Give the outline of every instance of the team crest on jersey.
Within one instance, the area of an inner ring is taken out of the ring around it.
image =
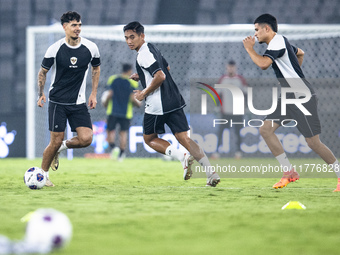
[[[70,60],[73,66],[74,65],[77,63],[77,58],[75,57],[71,57]]]

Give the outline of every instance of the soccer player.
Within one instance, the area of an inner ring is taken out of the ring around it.
[[[245,95],[247,92],[247,83],[244,77],[237,73],[237,66],[235,60],[230,60],[226,66],[226,73],[219,79],[218,84],[229,84],[234,86],[242,90]],[[232,96],[229,90],[223,89],[216,89],[220,96],[222,101],[221,114],[221,119],[232,119],[236,122],[242,122],[242,115],[233,115],[232,107],[233,101]],[[241,125],[235,125],[235,131],[237,142],[235,156],[234,154],[235,159],[239,159],[242,157],[241,146],[241,138],[240,131],[242,127]],[[224,129],[223,125],[220,125],[219,134],[219,145],[223,147],[223,133]]]
[[[145,42],[144,26],[137,22],[131,22],[123,28],[126,42],[130,49],[137,51],[137,58],[136,65],[137,73],[130,77],[136,81],[140,80],[143,90],[135,90],[135,98],[140,101],[145,100],[145,112],[143,124],[143,136],[145,143],[158,152],[179,160],[182,164],[184,170],[183,179],[188,180],[192,175],[191,166],[194,158],[203,166],[206,171],[207,179],[207,186],[215,187],[220,181],[218,174],[212,171],[209,160],[199,145],[189,138],[188,133],[189,128],[187,120],[183,110],[185,103],[176,84],[171,77],[169,65],[159,50],[153,44]],[[167,124],[178,141],[182,145],[192,154],[182,152],[169,143],[169,142],[158,137],[158,135],[165,132],[164,125]]]
[[[257,18],[254,22],[255,29],[255,37],[247,36],[243,41],[244,47],[254,63],[264,70],[272,66],[278,79],[282,87],[298,88],[309,91],[311,95],[310,100],[302,105],[312,115],[305,115],[295,104],[288,104],[286,110],[287,116],[281,116],[281,98],[279,98],[277,108],[274,112],[266,117],[263,125],[260,129],[260,133],[267,145],[282,167],[284,171],[283,176],[279,182],[274,184],[273,188],[282,188],[299,179],[299,175],[292,167],[277,136],[274,132],[280,126],[283,119],[293,119],[298,123],[297,128],[305,138],[308,145],[315,152],[336,172],[338,179],[338,183],[337,188],[333,191],[340,191],[340,180],[339,163],[330,149],[320,141],[319,135],[321,132],[321,126],[317,111],[317,99],[314,90],[305,77],[300,66],[302,65],[304,54],[303,50],[291,45],[287,38],[277,33],[277,21],[275,17],[269,14],[263,14]],[[266,43],[268,46],[263,56],[257,54],[254,48],[256,36],[259,43]],[[304,93],[294,92],[294,94],[287,95],[288,98],[303,98]]]
[[[127,143],[127,131],[129,128],[131,120],[133,116],[133,105],[139,107],[140,107],[141,103],[135,99],[133,92],[134,89],[138,88],[138,82],[128,78],[132,75],[132,66],[129,64],[122,64],[122,73],[119,75],[113,75],[108,78],[107,85],[109,86],[108,91],[107,97],[103,103],[107,108],[107,139],[111,149],[112,159],[117,157],[118,161],[122,161],[125,157],[125,151]],[[120,139],[120,143],[119,147],[116,147],[115,142],[115,138],[116,134],[115,130],[118,123],[120,127],[119,137]]]
[[[91,118],[86,103],[85,92],[87,75],[90,63],[92,66],[92,90],[88,102],[88,107],[93,110],[96,106],[97,102],[96,96],[100,73],[100,56],[98,48],[96,44],[80,36],[82,22],[79,13],[70,11],[65,13],[61,17],[61,23],[65,32],[65,37],[59,40],[49,47],[42,62],[38,77],[38,99],[37,106],[42,107],[46,102],[46,98],[44,92],[44,87],[46,80],[46,74],[52,67],[52,82],[49,91],[49,103],[48,107],[50,138],[50,142],[44,151],[41,167],[46,173],[48,179],[45,186],[55,186],[49,179],[48,171],[51,165],[52,170],[57,170],[59,165],[59,153],[69,148],[82,148],[91,145],[93,135]],[[72,131],[77,133],[77,136],[63,141],[67,121],[68,120]]]

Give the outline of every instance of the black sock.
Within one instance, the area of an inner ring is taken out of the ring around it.
[[[121,157],[125,150],[124,149],[120,149],[120,155],[119,156]]]
[[[109,145],[111,148],[112,150],[115,146],[115,143],[109,143]]]

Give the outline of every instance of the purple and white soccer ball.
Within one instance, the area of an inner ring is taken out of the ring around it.
[[[64,247],[71,241],[72,235],[72,225],[68,217],[63,213],[54,209],[50,208],[42,208],[35,211],[32,215],[30,220],[28,221],[25,234],[24,241],[27,250],[29,250],[40,253],[48,253],[54,250],[59,249]]]
[[[32,167],[26,171],[24,177],[24,181],[27,187],[31,189],[41,189],[46,183],[46,178],[47,180],[46,173],[40,168],[36,167]]]

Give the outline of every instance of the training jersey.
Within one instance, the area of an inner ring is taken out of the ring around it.
[[[230,75],[224,75],[219,79],[218,84],[228,84],[238,88],[242,90],[245,95],[247,92],[247,83],[244,77],[240,75],[228,76]],[[216,89],[216,90],[219,94],[221,98],[222,102],[221,110],[223,114],[232,115],[233,115],[233,97],[230,91],[226,89]]]
[[[263,55],[271,58],[273,62],[272,65],[277,78],[278,78],[282,87],[286,87],[306,89],[310,90],[311,94],[315,94],[313,88],[306,79],[299,64],[296,54],[298,50],[298,48],[290,44],[287,38],[277,33],[273,38],[268,45],[267,49]],[[305,94],[295,93],[295,97],[303,96]]]
[[[52,67],[51,82],[49,93],[49,101],[58,104],[70,105],[77,104],[81,104],[86,102],[85,94],[86,84],[86,79],[90,62],[93,67],[99,66],[101,64],[99,51],[96,44],[82,37],[78,46],[72,46],[67,43],[65,38],[59,40],[50,46],[47,51],[42,62],[41,66],[48,70]]]
[[[166,77],[165,81],[163,82],[161,86],[147,96],[145,100],[145,113],[156,115],[163,115],[167,113],[175,111],[184,107],[185,106],[185,102],[177,86],[173,80],[167,68],[168,64],[164,57],[163,57],[161,53],[153,44],[145,42],[138,51],[136,63],[136,68],[143,88],[150,86],[154,75],[157,71],[161,70],[165,73]]]
[[[125,76],[119,75],[113,75],[109,77],[107,83],[108,89],[113,91],[113,97],[109,100],[107,108],[107,115],[110,115],[123,118],[130,119],[133,117],[133,105],[130,99],[130,96],[134,89],[138,89],[138,82],[135,81]]]

